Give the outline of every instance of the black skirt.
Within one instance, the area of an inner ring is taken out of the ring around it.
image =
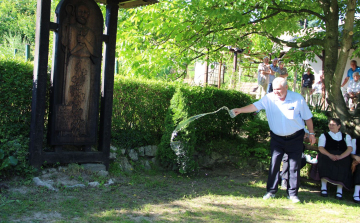
[[[352,160],[350,155],[342,159],[337,161],[333,161],[327,156],[321,153],[319,153],[318,158],[318,169],[320,178],[324,178],[330,182],[334,184],[339,184],[349,190],[352,186],[353,185],[351,169]],[[343,153],[343,151],[337,150],[332,150],[328,151],[328,152],[335,155],[339,155]]]

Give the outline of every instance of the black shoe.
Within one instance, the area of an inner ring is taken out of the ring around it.
[[[335,198],[338,200],[342,200],[342,193],[337,192]]]
[[[360,200],[355,200],[355,197],[358,197],[359,199],[359,196],[353,196],[353,201],[358,204],[360,204]]]
[[[281,188],[286,189],[287,189],[287,180],[285,179],[284,178],[281,182]]]
[[[328,197],[327,190],[321,190],[320,196],[321,195],[323,197]],[[327,192],[325,193],[322,192]]]

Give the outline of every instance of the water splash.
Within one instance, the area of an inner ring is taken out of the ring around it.
[[[193,116],[187,119],[180,122],[172,133],[170,143],[170,145],[172,149],[175,153],[178,158],[178,162],[182,171],[182,172],[186,172],[185,170],[187,161],[189,160],[188,156],[186,156],[186,152],[181,142],[182,141],[174,141],[174,138],[178,135],[176,134],[180,131],[187,125],[193,121],[206,115],[218,113],[221,110],[227,110],[231,118],[235,118],[235,114],[233,110],[231,110],[225,106],[224,106],[219,109],[213,112],[205,113]]]

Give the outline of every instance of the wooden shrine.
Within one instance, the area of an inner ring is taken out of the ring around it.
[[[156,0],[62,0],[56,8],[56,22],[50,22],[51,8],[51,0],[37,0],[37,11],[36,34],[32,100],[32,113],[29,154],[30,164],[39,169],[45,163],[49,164],[60,163],[103,163],[108,169],[109,163],[114,76],[116,39],[118,12],[119,8],[132,8],[156,3]],[[46,102],[46,96],[48,77],[47,73],[48,67],[49,37],[50,31],[54,31],[54,55],[50,83],[50,103]],[[100,9],[98,3],[106,4],[106,17],[104,30],[104,19]],[[47,118],[49,119],[48,126],[47,139],[44,140],[44,123]],[[51,149],[44,151],[44,141],[47,141]],[[49,117],[45,117],[45,112],[49,108]],[[103,67],[103,72],[101,75],[101,67]]]

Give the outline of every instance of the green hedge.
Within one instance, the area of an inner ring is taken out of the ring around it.
[[[5,168],[0,171],[0,175],[6,174],[10,174],[11,171],[15,171],[16,174],[22,174],[29,169],[27,167],[26,157],[28,153],[29,137],[30,133],[31,111],[33,68],[32,64],[11,59],[1,58],[0,61],[0,87],[1,91],[0,98],[0,148],[4,153],[4,159],[0,159],[0,165],[5,162],[4,160],[10,157],[14,157],[20,162],[13,168]]]
[[[251,116],[251,114],[243,114],[232,120],[226,110],[220,110],[218,113],[204,116],[190,123],[179,132],[174,141],[181,141],[181,146],[180,153],[176,155],[170,145],[171,135],[178,124],[182,121],[199,114],[215,111],[224,106],[230,109],[243,106],[251,103],[251,99],[248,95],[232,90],[221,90],[211,87],[181,87],[176,90],[167,113],[165,123],[165,132],[162,137],[157,156],[162,166],[173,168],[179,166],[179,171],[184,173],[197,169],[197,162],[193,156],[195,151],[206,154],[211,154],[212,150],[210,143],[219,140],[229,139],[235,138],[241,127]]]
[[[172,84],[158,81],[146,80],[135,80],[135,79],[116,76],[114,84],[113,110],[112,119],[112,144],[125,148],[130,148],[147,145],[155,145],[159,144],[164,130],[164,121],[166,112],[170,104],[170,101],[178,84],[174,83]]]

